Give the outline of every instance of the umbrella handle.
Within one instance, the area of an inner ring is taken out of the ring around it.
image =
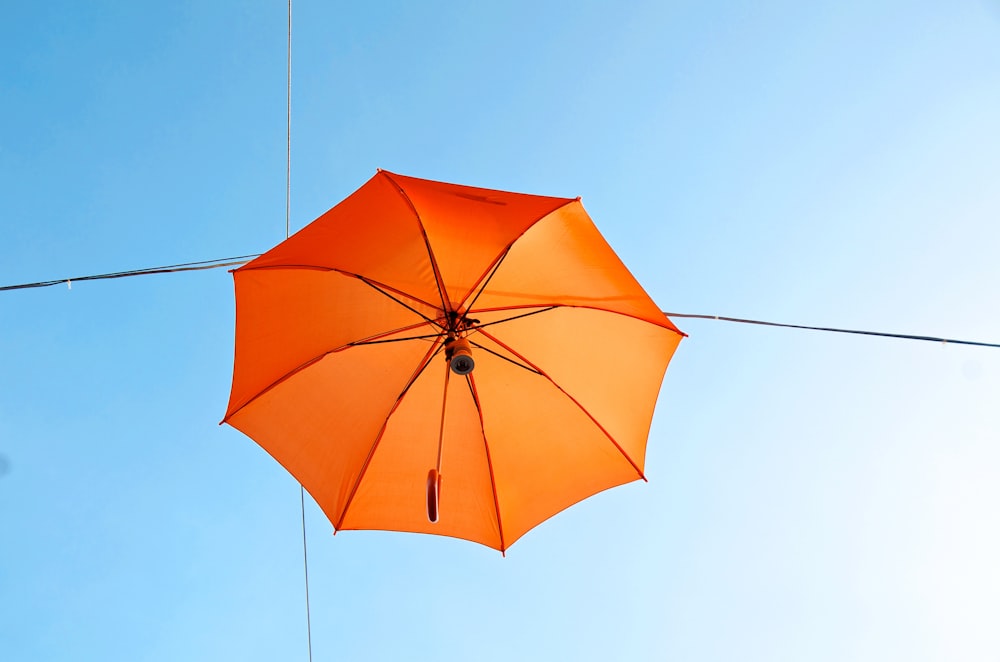
[[[428,474],[426,487],[427,493],[427,512],[428,520],[432,523],[437,523],[439,516],[439,505],[441,481],[441,476],[436,469],[431,469]]]

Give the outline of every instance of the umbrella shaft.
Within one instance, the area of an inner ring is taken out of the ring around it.
[[[435,468],[440,475],[442,462],[444,429],[446,412],[448,385],[451,371],[450,366],[450,358],[446,363],[445,377],[442,401],[441,415],[439,429],[439,434],[436,463]]]

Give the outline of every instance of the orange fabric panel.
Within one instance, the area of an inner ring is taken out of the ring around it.
[[[341,528],[399,530],[438,534],[471,540],[498,549],[501,545],[492,485],[480,420],[466,377],[450,374],[442,453],[441,492],[438,523],[428,522],[424,496],[427,472],[436,465],[446,361],[443,353],[435,357],[390,418],[384,434],[342,523]]]
[[[233,385],[227,417],[277,380],[307,363],[348,343],[391,330],[424,323],[423,331],[413,331],[412,335],[431,332],[422,317],[357,279],[332,271],[308,269],[270,268],[235,272],[237,319]],[[428,316],[439,315],[435,309],[423,306],[416,309]]]
[[[334,523],[339,515],[383,423],[428,349],[425,343],[418,341],[359,346],[329,355],[262,394],[229,418],[227,422],[250,436],[290,472],[303,485]]]
[[[492,190],[437,182],[382,172],[398,184],[412,203],[425,229],[451,303],[457,308],[465,301],[473,287],[481,280],[507,247],[537,220],[573,200]]]
[[[605,489],[638,479],[639,474],[584,412],[544,377],[483,351],[475,353],[477,364],[473,379],[482,407],[484,427],[494,473],[505,543],[509,546],[529,530],[554,514],[583,499]]]
[[[641,469],[644,465],[646,441],[656,399],[666,367],[681,339],[678,333],[631,317],[591,309],[566,307],[554,309],[486,327],[484,331],[514,350],[541,370],[574,399],[607,431]],[[483,324],[502,316],[498,312],[480,315]],[[489,342],[481,341],[480,334],[473,334],[469,339],[493,347]]]
[[[283,242],[241,268],[237,272],[275,265],[306,265],[328,267],[362,275],[407,293],[431,305],[440,306],[441,299],[419,222],[412,208],[394,184],[383,173],[378,173],[353,194]]]
[[[631,315],[671,329],[678,331],[645,292],[603,238],[577,200],[553,212],[532,226],[515,244],[504,259],[485,292],[476,302],[475,308],[481,309],[552,304],[590,306]]]

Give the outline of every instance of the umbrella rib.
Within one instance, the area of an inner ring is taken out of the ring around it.
[[[549,305],[549,306],[530,312],[521,314],[507,318],[476,325],[473,329],[476,330],[486,327],[530,316],[549,311],[562,306],[556,305]],[[486,312],[484,311],[475,311],[478,312]]]
[[[463,298],[463,302],[473,292],[478,288],[479,292],[475,296],[468,306],[465,306],[467,310],[471,309],[474,303],[479,297],[485,289],[486,285],[496,272],[500,265],[506,258],[516,242],[530,229],[540,221],[556,211],[574,202],[580,202],[580,197],[572,199],[559,199],[561,203],[541,215],[528,225],[512,239],[497,257],[495,263],[486,269],[475,284]],[[485,278],[486,282],[480,287],[480,283]]]
[[[505,542],[499,502],[499,496],[497,490],[493,464],[488,441],[486,436],[481,404],[479,398],[478,392],[475,386],[473,375],[470,374],[465,376],[478,414],[488,466],[498,529],[500,538],[500,552],[505,555],[506,544]]]
[[[340,352],[355,346],[379,343],[379,339],[394,334],[425,326],[426,322],[422,322],[375,334],[357,341],[353,341],[327,351],[308,360],[284,374],[256,393],[244,403],[227,415],[220,423],[224,423],[240,411],[271,390],[311,365],[319,361],[328,355]],[[416,340],[431,337],[440,337],[440,333],[432,336],[408,337],[395,340]],[[384,342],[393,342],[389,340]]]
[[[355,346],[390,343],[412,340],[421,340],[439,338],[441,337],[441,333],[430,334],[417,336],[411,336],[400,338],[396,338],[377,340],[363,340],[349,343],[350,346]]]
[[[515,360],[505,356],[481,344],[470,341],[470,344],[479,349],[481,349],[497,357],[513,364],[535,374],[542,375],[542,373],[534,369]]]
[[[481,286],[478,282],[470,289],[470,293],[476,292],[475,295],[465,308],[470,311],[486,288],[510,250],[513,244],[509,244],[497,258],[493,266],[488,269],[488,276],[483,280]],[[478,292],[476,291],[478,287]]]
[[[349,277],[358,279],[389,297],[395,301],[428,321],[432,320],[402,301],[392,296],[390,292],[436,310],[438,307],[417,297],[381,282],[350,271],[334,267],[313,265],[289,265],[269,265],[244,267],[236,271],[241,272],[263,270],[295,269],[334,272]]]
[[[331,350],[326,353],[331,353],[338,352],[353,346],[368,344],[373,344],[379,342],[393,342],[399,340],[415,340],[434,337],[440,337],[440,333],[429,335],[408,337],[399,339],[379,340],[394,334],[412,330],[425,326],[426,322],[420,322],[395,329],[387,331],[376,333],[356,341],[352,341]]]
[[[558,303],[539,303],[537,304],[523,304],[480,309],[470,312],[470,314],[478,314],[505,311],[511,311],[520,309],[545,308],[534,312],[545,312],[559,308],[569,308],[595,311],[609,314],[618,315],[657,326],[679,334],[684,338],[688,335],[676,328],[670,320],[667,313],[663,313],[668,325],[658,324],[644,317],[629,313],[590,305],[585,305]],[[514,317],[480,325],[482,327],[502,321],[510,321],[519,317]],[[676,315],[682,317],[685,315]]]
[[[421,361],[386,415],[380,428],[358,473],[338,520],[333,526],[337,530],[341,529],[348,510],[352,504],[361,483],[371,463],[373,457],[383,437],[389,421],[411,387],[424,371],[433,359],[444,347],[444,342],[440,341],[434,343]]]
[[[430,318],[419,311],[410,306],[391,294],[385,289],[375,282],[361,275],[354,275],[361,281],[405,308],[425,319],[429,323],[436,324],[439,326],[443,326],[438,322]],[[422,301],[420,301],[426,305],[430,305]]]
[[[392,183],[411,209],[418,224],[428,255],[432,268],[442,305],[442,310],[446,311],[450,311],[449,302],[445,293],[445,289],[442,276],[435,256],[430,243],[426,230],[419,213],[409,196],[405,191],[387,171],[380,170],[381,174],[385,175],[388,180]]]
[[[547,373],[525,357],[488,332],[482,331],[483,335],[487,337],[528,365],[541,376],[546,379],[584,413],[615,447],[643,480],[647,480],[642,470],[600,422],[577,400],[564,389]]]

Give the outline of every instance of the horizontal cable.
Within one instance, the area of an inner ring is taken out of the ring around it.
[[[871,331],[801,325],[737,318],[712,315],[674,313],[663,311],[668,317],[702,319],[777,327],[851,334],[885,337],[898,339],[915,340],[986,347],[1000,348],[1000,344],[920,335],[901,334]]]
[[[175,273],[241,266],[260,254],[252,254],[212,260],[183,263],[125,271],[10,285],[0,286],[0,292],[24,289],[47,287],[75,282],[112,279],[157,274]],[[676,313],[663,311],[668,317],[711,320],[776,327],[882,337],[984,347],[1000,348],[1000,343],[983,342],[923,335],[903,334],[851,329],[782,323],[714,315]]]
[[[73,282],[112,279],[156,274],[175,273],[237,266],[242,265],[259,255],[255,254],[206,261],[182,263],[178,264],[109,273],[28,283],[0,286],[0,291],[5,291],[46,287],[63,284],[69,284]]]

